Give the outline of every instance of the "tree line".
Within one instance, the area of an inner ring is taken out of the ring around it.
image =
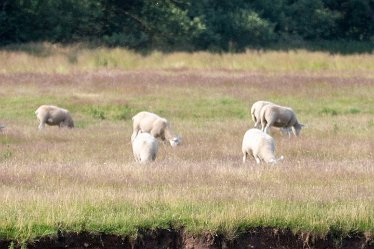
[[[159,47],[179,49],[200,50],[217,50],[244,49],[248,47],[259,47],[269,44],[279,42],[312,41],[374,41],[374,0],[231,0],[227,1],[213,0],[89,0],[1,0],[0,5],[0,45],[15,43],[46,41],[67,43],[74,42],[91,42],[113,46],[123,46],[134,49]]]

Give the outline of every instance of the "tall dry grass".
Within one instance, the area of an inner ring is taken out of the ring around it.
[[[374,65],[372,58],[372,53],[352,54],[348,55],[336,54],[331,54],[323,52],[312,52],[300,49],[279,51],[248,50],[242,53],[221,53],[195,52],[191,53],[183,52],[165,53],[156,51],[143,54],[120,48],[90,48],[81,44],[62,46],[58,44],[42,43],[32,44],[5,47],[0,50],[0,59],[2,63],[0,73],[19,73],[23,72],[54,73],[60,73],[67,74],[79,71],[87,71],[101,69],[139,70],[148,69],[214,69],[247,70],[266,72],[282,72],[286,73],[295,72],[308,72],[344,75],[365,75],[373,77]]]
[[[0,135],[0,237],[23,240],[54,233],[59,229],[78,231],[101,231],[111,233],[135,233],[140,228],[182,226],[193,233],[205,230],[218,231],[233,235],[248,227],[269,226],[312,232],[322,236],[331,230],[346,233],[357,231],[374,233],[374,169],[373,164],[374,132],[374,99],[372,95],[374,84],[371,74],[359,75],[360,69],[352,68],[353,74],[339,75],[339,70],[329,69],[321,75],[296,70],[291,73],[254,70],[237,71],[212,69],[206,70],[142,70],[128,71],[103,69],[98,72],[73,70],[68,74],[57,74],[46,65],[41,65],[41,71],[4,71],[0,76],[0,122],[7,126]],[[241,141],[246,130],[253,125],[249,115],[249,105],[259,99],[265,99],[294,107],[301,122],[307,125],[299,138],[283,138],[275,129],[272,133],[276,141],[278,155],[285,155],[285,161],[275,167],[255,164],[254,160],[244,165],[241,162]],[[141,110],[153,111],[168,118],[174,130],[183,137],[183,145],[175,149],[162,143],[156,162],[141,167],[134,162],[130,146],[131,116]],[[67,108],[72,112],[77,128],[69,130],[47,127],[42,133],[37,130],[38,125],[34,112],[38,105],[46,103],[56,104]],[[178,55],[160,55],[159,61]]]

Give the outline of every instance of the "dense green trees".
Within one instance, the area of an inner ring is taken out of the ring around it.
[[[4,44],[35,41],[68,42],[85,41],[103,43],[112,46],[126,46],[130,48],[150,48],[155,47],[187,49],[212,49],[219,50],[242,49],[247,47],[260,46],[281,41],[286,42],[297,41],[340,40],[373,41],[374,37],[374,0],[232,0],[228,1],[208,0],[193,1],[189,0],[164,0],[156,1],[134,0],[3,0],[0,3],[0,45]]]

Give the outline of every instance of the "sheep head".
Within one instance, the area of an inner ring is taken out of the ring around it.
[[[283,155],[281,156],[277,159],[272,159],[267,163],[274,165],[284,160],[284,156]]]
[[[301,129],[305,126],[302,124],[298,123],[294,125],[293,130],[295,135],[298,136],[299,136]]]
[[[181,143],[181,137],[177,136],[173,137],[173,138],[169,140],[171,146],[174,147],[175,147]]]

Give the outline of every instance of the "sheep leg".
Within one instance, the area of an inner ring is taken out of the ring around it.
[[[269,123],[268,123],[263,130],[265,133],[269,134],[269,130],[271,126]]]
[[[259,128],[260,123],[257,119],[254,125],[254,128]]]
[[[266,126],[267,125],[263,122],[261,122],[261,131],[264,131]]]
[[[133,153],[134,157],[136,162],[140,162],[141,160],[139,156],[135,153]]]
[[[291,132],[289,127],[281,127],[280,130],[282,136],[284,136],[288,135],[289,139],[291,136]]]
[[[38,118],[39,124],[38,129],[41,130],[44,128],[48,118],[46,114],[44,113],[40,113],[40,111],[37,115],[37,120]]]
[[[134,140],[139,132],[140,131],[140,127],[139,126],[134,124],[133,127],[133,132],[131,136],[131,141],[135,141]]]
[[[254,121],[255,122],[254,127],[255,128],[257,128],[260,123],[260,121],[256,118],[254,114],[251,114],[253,122]]]
[[[59,128],[62,128],[68,125],[65,124],[65,121],[59,123]]]
[[[69,121],[70,120],[66,119],[64,121],[60,123],[60,127],[69,127]]]
[[[294,135],[297,136],[296,130],[292,125],[292,128],[291,128]],[[289,134],[289,137],[291,137],[291,131]]]
[[[41,130],[45,127],[46,121],[46,119],[42,118],[43,119],[39,119],[40,123],[38,127],[39,130]]]
[[[243,163],[245,163],[247,158],[247,153],[245,152],[243,152]]]
[[[38,127],[39,130],[41,130],[45,127],[45,123],[44,122],[40,122],[40,123]]]
[[[258,156],[254,156],[255,159],[257,164],[260,164],[261,162],[260,158]]]
[[[261,130],[264,131],[265,131],[266,127],[268,124],[268,123],[265,118],[261,118],[261,127],[262,125]]]

